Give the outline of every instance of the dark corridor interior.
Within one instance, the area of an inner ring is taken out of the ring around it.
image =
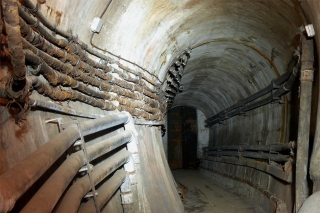
[[[171,169],[196,169],[198,161],[197,158],[197,118],[196,109],[188,107],[176,107],[169,110],[168,115],[168,159],[169,165]]]

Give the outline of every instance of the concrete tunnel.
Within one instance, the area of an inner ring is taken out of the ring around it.
[[[320,2],[316,0],[148,0],[105,0],[88,1],[36,0],[1,0],[0,121],[0,212],[233,212],[319,212],[320,169],[320,117],[318,113],[319,71]],[[192,108],[196,114],[192,124],[197,133],[193,147],[186,145],[186,118],[177,125],[171,122],[174,110]],[[184,167],[184,150],[195,151],[197,160],[195,170]],[[173,129],[180,129],[178,140],[171,140]],[[213,188],[216,196],[202,194]],[[241,204],[244,198],[254,204],[247,206]],[[189,185],[188,179],[193,178],[194,187]],[[231,196],[233,200],[224,200]]]

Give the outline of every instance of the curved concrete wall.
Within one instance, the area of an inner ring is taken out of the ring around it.
[[[104,24],[100,33],[95,35],[94,40],[95,45],[108,50],[145,68],[157,76],[161,82],[165,79],[166,72],[173,59],[187,48],[191,48],[191,55],[182,78],[183,92],[177,95],[173,106],[187,105],[199,109],[208,117],[267,86],[273,79],[285,72],[294,50],[299,44],[300,26],[308,22],[314,23],[316,32],[316,43],[320,38],[320,32],[319,1],[308,0],[300,2],[293,0],[253,1],[249,0],[240,1],[236,0],[191,0],[187,1],[171,0],[125,0],[119,1],[113,0],[109,8],[102,18]],[[283,98],[284,104],[271,104],[249,112],[247,117],[235,117],[226,121],[224,125],[216,125],[210,128],[210,141],[212,145],[249,143],[250,144],[270,144],[276,142],[287,142],[288,128],[288,115],[290,96]],[[47,0],[45,4],[40,5],[40,10],[54,23],[65,30],[70,29],[83,41],[89,44],[91,35],[90,24],[93,18],[100,15],[108,2],[101,0],[92,1],[82,0],[72,1],[54,0]],[[36,135],[23,138],[31,144],[21,146],[16,143],[8,148],[0,149],[7,154],[1,161],[2,168],[9,168],[37,148],[35,138],[45,139]],[[167,190],[172,186],[170,174],[164,174],[155,190],[161,189],[162,180],[167,184]],[[152,161],[159,158],[157,149],[164,149],[160,147],[149,147],[155,150],[155,158],[149,155],[144,157]],[[161,140],[152,138],[153,131],[147,133],[151,140]],[[138,67],[122,62],[126,65],[139,71]],[[282,185],[275,179],[273,187]],[[165,205],[169,200],[164,197],[161,203]],[[32,126],[32,133],[37,131],[38,127]],[[140,137],[148,131],[141,130]],[[165,161],[156,166],[166,166]],[[81,109],[82,105],[78,103],[75,107]],[[286,194],[290,194],[291,190],[288,186]],[[94,112],[91,108],[85,109],[89,112]],[[25,150],[33,146],[33,150]],[[165,159],[161,150],[162,156],[162,161]],[[150,198],[151,203],[156,198]],[[181,205],[176,211],[181,211]],[[39,115],[46,116],[45,112]],[[303,14],[309,19],[305,20]],[[306,12],[302,12],[301,6]],[[153,169],[149,172],[154,173]]]
[[[299,4],[295,0],[277,1],[227,1],[221,0],[209,1],[169,1],[165,0],[144,2],[136,1],[112,1],[107,11],[102,18],[103,24],[101,32],[94,37],[94,44],[142,66],[159,77],[163,82],[168,67],[174,58],[187,48],[192,48],[191,55],[182,80],[184,91],[177,95],[173,106],[184,105],[198,108],[208,117],[267,86],[273,79],[285,72],[294,50],[299,45],[299,27],[305,23]],[[227,121],[225,126],[216,126],[211,128],[211,141],[215,144],[225,143],[229,144],[238,143],[233,140],[238,139],[239,143],[255,143],[259,141],[265,144],[277,142],[286,142],[287,128],[287,100],[283,100],[286,104],[282,105],[272,104],[249,113],[248,117],[236,117]],[[99,17],[107,2],[101,1],[78,1],[76,5],[72,2],[47,0],[45,5],[40,6],[42,12],[48,15],[53,22],[65,29],[70,29],[88,44],[91,32],[89,26],[94,17]],[[236,128],[241,125],[241,129]]]

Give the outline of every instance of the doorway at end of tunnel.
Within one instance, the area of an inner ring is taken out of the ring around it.
[[[196,109],[189,107],[182,106],[173,108],[168,111],[168,162],[171,169],[197,169],[199,163],[199,159],[197,157],[197,114]]]

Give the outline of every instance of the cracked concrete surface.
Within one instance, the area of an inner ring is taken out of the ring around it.
[[[248,198],[243,196],[240,196],[234,193],[231,188],[225,187],[219,183],[215,183],[208,177],[202,174],[198,171],[192,170],[172,170],[173,174],[176,180],[178,181],[188,188],[188,191],[183,200],[184,207],[186,213],[250,213],[265,213],[262,209],[254,203]]]

